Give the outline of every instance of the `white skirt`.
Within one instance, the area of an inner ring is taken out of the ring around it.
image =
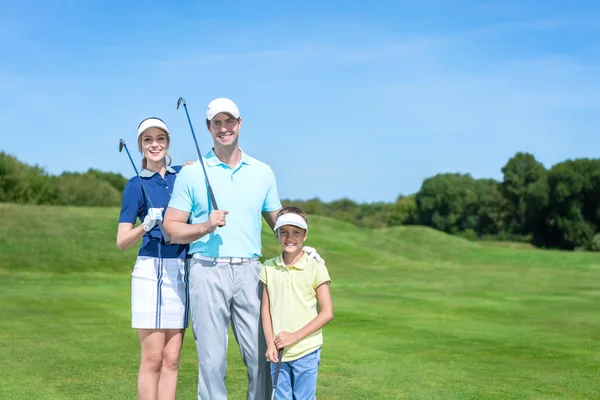
[[[189,297],[189,259],[165,259],[149,257],[138,257],[132,275],[132,327],[138,329],[183,329],[188,327],[190,318]]]

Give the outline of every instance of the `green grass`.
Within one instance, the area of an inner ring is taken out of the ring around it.
[[[339,221],[312,216],[308,245],[316,247],[327,262],[332,278],[335,318],[324,330],[325,337],[318,386],[319,399],[598,399],[600,359],[600,256],[592,253],[575,253],[495,246],[469,241],[421,227],[401,227],[378,230],[361,229]],[[134,399],[140,346],[135,331],[130,328],[130,274],[137,250],[119,252],[114,244],[118,210],[113,208],[34,207],[0,204],[0,399]],[[196,391],[197,362],[191,330],[187,332],[182,355],[177,398],[193,399]],[[230,334],[227,382],[231,400],[245,398],[246,376],[237,347]],[[279,250],[273,235],[265,229],[263,233],[264,255],[271,257]]]

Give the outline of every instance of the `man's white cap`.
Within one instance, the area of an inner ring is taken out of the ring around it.
[[[307,223],[300,215],[292,213],[287,213],[278,217],[275,224],[274,229],[276,232],[281,226],[292,225],[304,229],[308,231]]]
[[[142,121],[138,127],[138,137],[146,130],[150,128],[158,128],[164,131],[168,134],[170,135],[170,133],[168,129],[166,124],[160,119],[155,117],[151,117]]]
[[[241,116],[238,108],[236,104],[231,100],[227,98],[216,98],[210,102],[207,108],[206,113],[206,119],[210,121],[219,113],[227,113],[231,115],[237,119]]]

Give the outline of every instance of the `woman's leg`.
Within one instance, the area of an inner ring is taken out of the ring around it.
[[[163,363],[163,356],[165,344],[165,330],[149,329],[139,329],[139,333],[141,348],[141,358],[138,376],[138,400],[158,400],[158,393],[159,379]]]
[[[162,368],[160,373],[160,377],[158,385],[158,400],[174,400],[176,397],[176,393],[180,353],[183,341],[185,329],[169,329],[164,331],[165,333],[164,341],[165,339],[162,361]]]

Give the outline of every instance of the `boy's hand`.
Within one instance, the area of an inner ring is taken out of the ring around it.
[[[276,346],[275,343],[273,343],[268,345],[267,351],[265,354],[267,360],[273,363],[277,363],[279,361],[278,358],[278,351]]]
[[[283,331],[276,335],[274,340],[275,342],[276,347],[279,349],[290,346],[294,344],[299,340],[298,336],[294,333],[290,333],[285,331]]]

